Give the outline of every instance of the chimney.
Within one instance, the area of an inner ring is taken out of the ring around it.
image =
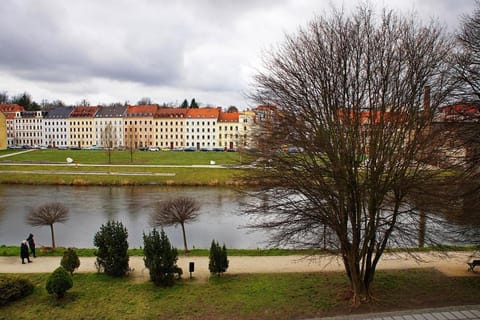
[[[424,89],[424,95],[423,108],[424,114],[425,116],[429,116],[431,111],[430,108],[430,86],[425,86]]]

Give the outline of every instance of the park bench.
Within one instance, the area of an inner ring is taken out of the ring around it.
[[[473,260],[472,262],[468,262],[467,265],[469,266],[468,271],[470,271],[474,272],[474,268],[477,266],[480,266],[480,260]]]

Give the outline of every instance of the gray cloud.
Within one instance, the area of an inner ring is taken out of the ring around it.
[[[77,96],[75,102],[86,96],[116,97],[116,101],[135,101],[144,96],[154,96],[161,93],[167,102],[184,98],[177,95],[211,97],[223,101],[238,99],[239,93],[245,90],[252,70],[257,67],[262,50],[282,41],[284,32],[294,32],[317,14],[328,12],[330,5],[328,1],[308,0],[303,1],[293,0],[182,0],[178,1],[154,0],[89,0],[75,1],[53,0],[2,0],[0,26],[0,68],[3,89],[14,93],[28,91],[38,100]],[[379,7],[386,5],[390,8],[409,11],[415,9],[423,20],[434,16],[454,27],[458,25],[458,17],[463,13],[468,13],[475,4],[472,0],[395,0],[388,1],[373,1]],[[357,1],[345,0],[344,7],[357,5]]]

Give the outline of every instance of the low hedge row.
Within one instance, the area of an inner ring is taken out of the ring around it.
[[[29,295],[33,292],[34,286],[30,280],[17,277],[7,276],[0,276],[0,305],[3,305],[11,301],[14,301]]]

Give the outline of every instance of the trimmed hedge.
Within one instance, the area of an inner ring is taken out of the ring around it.
[[[29,295],[33,292],[34,286],[30,280],[17,277],[5,276],[0,276],[0,305],[3,305],[11,301],[14,301],[20,299]]]

